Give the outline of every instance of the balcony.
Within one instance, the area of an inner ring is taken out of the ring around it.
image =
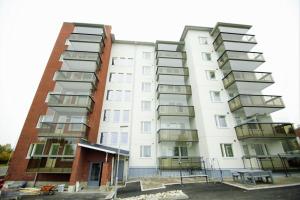
[[[185,42],[180,42],[164,41],[157,41],[156,44],[156,48],[155,46],[156,51],[175,51],[179,52],[183,51],[184,43]]]
[[[159,169],[164,170],[171,170],[188,169],[201,169],[201,157],[181,157],[181,159],[179,157],[174,156],[172,157],[159,157]],[[180,160],[181,160],[181,164],[180,165]]]
[[[226,50],[220,57],[218,60],[219,67],[223,70],[228,70],[247,71],[253,71],[265,61],[263,56],[262,53],[256,52],[252,52],[234,51],[230,51]]]
[[[49,93],[48,96],[48,106],[57,108],[57,109],[61,107],[66,107],[79,108],[77,109],[66,109],[67,112],[70,112],[74,110],[74,112],[80,112],[80,110],[87,111],[91,112],[93,108],[94,101],[91,96],[87,95],[83,95],[63,94],[57,94]],[[61,110],[65,108],[60,109]]]
[[[105,34],[103,25],[88,25],[84,24],[76,23],[74,28],[73,33],[81,34],[96,35],[101,35],[101,36]]]
[[[226,50],[246,51],[250,51],[257,43],[254,35],[245,34],[227,33],[220,33],[213,43],[213,45],[216,51],[220,53],[222,53]]]
[[[92,61],[97,63],[97,65],[101,64],[101,59],[99,53],[93,52],[80,51],[76,51],[66,50],[62,55],[62,59],[65,60],[70,60],[87,61]]]
[[[157,109],[158,113],[158,117],[165,116],[182,116],[193,117],[195,116],[194,112],[194,108],[193,106],[189,106],[171,105],[159,105]]]
[[[102,43],[93,43],[89,42],[75,41],[69,41],[68,45],[67,50],[71,51],[90,52],[95,52],[97,53],[102,52],[103,48]]]
[[[52,122],[40,122],[40,124],[38,128],[38,136],[40,137],[59,138],[85,138],[89,128],[85,123],[70,123],[64,122],[66,123]]]
[[[197,130],[185,129],[159,129],[158,134],[158,142],[199,142]]]
[[[54,78],[55,81],[64,82],[74,83],[78,83],[76,86],[76,88],[80,87],[81,88],[85,88],[90,91],[91,87],[94,88],[97,86],[98,80],[98,79],[95,73],[91,72],[86,72],[72,71],[68,71],[60,70],[55,73]]]
[[[259,72],[239,71],[231,71],[230,73],[226,75],[223,79],[223,83],[225,88],[231,90],[236,90],[240,92],[252,90],[255,88],[255,90],[261,90],[269,86],[274,83],[271,73],[263,72]]]
[[[170,67],[175,67],[180,68],[185,67],[186,60],[184,59],[167,58],[166,58],[157,58],[156,66],[157,64],[157,66]]]
[[[69,159],[55,158],[31,158],[29,161],[26,172],[31,173],[67,173],[68,175],[70,172],[71,174],[73,161]]]
[[[69,36],[68,40],[71,41],[87,42],[96,43],[102,43],[103,46],[103,39],[102,35],[95,35],[83,34],[77,33],[73,33]]]
[[[189,71],[187,67],[178,68],[170,67],[157,67],[157,72],[156,70],[157,77],[160,75],[166,75],[183,76],[187,76],[189,75]]]
[[[61,70],[68,71],[73,71],[88,72],[92,72],[92,73],[96,72],[100,69],[101,65],[97,65],[99,64],[93,61],[89,61],[73,60],[64,60],[62,64]]]
[[[239,114],[243,113],[246,117],[251,116],[257,114],[269,114],[285,107],[283,102],[280,96],[262,95],[253,95],[241,94],[228,101],[231,112],[235,112],[235,113]]]
[[[186,52],[182,52],[170,51],[157,51],[156,58],[167,58],[182,59],[186,59]]]
[[[191,87],[190,85],[169,85],[159,84],[157,88],[158,98],[159,96],[159,95],[163,94],[180,95],[190,95],[192,94]]]
[[[236,130],[237,137],[239,140],[250,139],[266,138],[269,139],[278,139],[295,138],[296,136],[293,126],[291,123],[246,123],[235,127],[235,132]]]

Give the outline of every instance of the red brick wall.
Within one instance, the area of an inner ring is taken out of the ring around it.
[[[53,76],[56,71],[60,68],[62,63],[58,61],[60,57],[66,47],[65,44],[65,40],[74,29],[74,25],[70,23],[64,23],[61,29],[51,54],[38,87],[30,108],[26,119],[19,138],[15,151],[11,160],[6,179],[11,181],[18,180],[25,180],[29,181],[34,179],[34,174],[25,174],[28,162],[25,158],[27,154],[29,147],[31,143],[37,140],[37,129],[35,128],[38,121],[40,115],[45,115],[47,108],[45,101],[48,92],[53,90],[55,83],[53,80]]]

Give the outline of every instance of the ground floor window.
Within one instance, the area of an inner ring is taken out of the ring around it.
[[[233,151],[232,144],[220,144],[221,151],[222,155],[222,157],[234,157]]]

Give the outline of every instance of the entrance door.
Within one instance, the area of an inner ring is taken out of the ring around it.
[[[124,160],[119,160],[119,164],[118,175],[118,181],[123,181],[124,166]]]
[[[100,185],[100,179],[101,181],[100,175],[101,171],[102,163],[90,163],[89,176],[88,182],[88,186],[92,186],[96,187]]]

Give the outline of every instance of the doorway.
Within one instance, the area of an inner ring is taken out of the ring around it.
[[[102,163],[97,163],[91,162],[93,163],[90,163],[89,171],[88,186],[95,187],[99,186],[100,184],[101,179]]]

